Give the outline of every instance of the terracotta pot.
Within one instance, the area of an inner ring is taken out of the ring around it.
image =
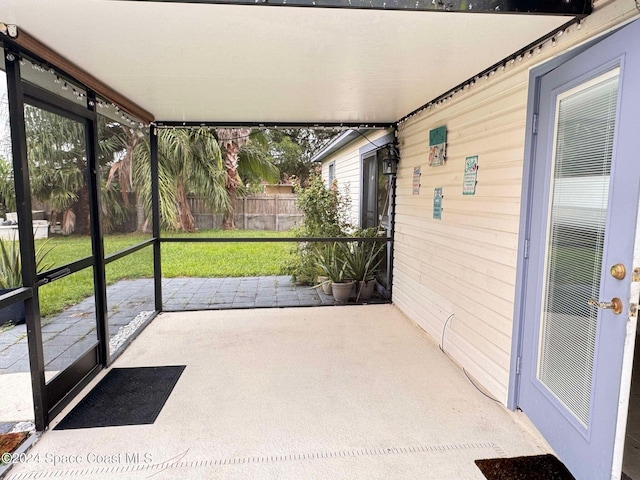
[[[375,279],[367,282],[361,281],[358,282],[358,293],[356,297],[358,301],[363,301],[370,300],[373,294],[375,287],[376,281]]]
[[[333,296],[335,301],[339,303],[346,303],[349,299],[351,295],[352,289],[354,282],[350,282],[338,283],[333,283],[331,284]]]

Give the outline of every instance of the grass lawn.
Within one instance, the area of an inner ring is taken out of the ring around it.
[[[286,243],[165,243],[162,246],[162,274],[164,278],[175,277],[234,277],[272,275],[282,274],[282,269],[289,257],[293,244]],[[212,237],[226,238],[233,237],[253,238],[284,237],[292,236],[289,232],[260,231],[229,231],[209,230],[192,234],[164,234],[164,236],[177,238]]]
[[[292,244],[286,243],[164,243],[162,247],[162,274],[164,278],[175,277],[237,277],[281,274],[283,267],[291,255]],[[44,317],[55,314],[93,294],[93,268],[88,268],[39,288],[41,312]],[[150,246],[107,265],[106,270],[107,284],[112,284],[122,279],[153,277],[153,249]],[[46,258],[46,263],[60,266],[91,255],[91,238],[71,236],[67,237],[52,237],[46,243],[45,249],[51,249]],[[252,238],[289,236],[289,232],[257,231],[230,231],[208,230],[193,234],[163,233],[163,237],[193,238],[198,237],[217,237],[222,238],[237,237]],[[106,256],[149,239],[149,235],[135,234],[105,236],[104,241]],[[37,247],[45,241],[36,241]]]

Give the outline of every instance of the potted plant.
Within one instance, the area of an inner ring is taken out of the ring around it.
[[[8,293],[22,286],[22,269],[19,242],[12,240],[0,239],[0,296]],[[22,323],[25,319],[24,302],[17,302],[8,307],[0,310],[0,326],[7,323]],[[54,265],[43,262],[52,248],[46,248],[46,240],[38,249],[36,253],[36,267],[38,272],[44,271],[49,269]]]
[[[368,300],[372,297],[376,281],[376,272],[382,260],[380,253],[384,250],[385,244],[372,242],[355,242],[349,245],[346,260],[346,270],[348,276],[357,282],[357,288],[356,301],[363,300]]]
[[[331,283],[331,290],[335,301],[339,303],[343,303],[347,302],[350,296],[353,285],[353,281],[347,279],[346,271],[345,250],[344,245],[335,242],[324,249],[319,249],[316,255],[318,266],[329,280],[326,281]]]
[[[331,281],[328,276],[322,275],[318,275],[317,279],[317,283],[318,284],[311,288],[321,288],[324,294],[328,295],[332,295],[332,290]]]
[[[317,284],[310,288],[321,288],[326,295],[332,295],[331,279],[325,273],[324,265],[328,264],[327,260],[328,258],[327,246],[325,244],[321,244],[314,247],[314,248],[310,253],[313,257],[314,263],[314,267],[317,271]]]

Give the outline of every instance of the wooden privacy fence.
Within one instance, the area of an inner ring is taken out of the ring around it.
[[[234,212],[234,220],[238,229],[255,230],[266,230],[285,231],[302,223],[303,214],[296,206],[296,194],[260,194],[238,198]],[[207,207],[206,199],[202,197],[189,196],[188,201],[198,229],[218,229],[222,227],[223,213],[213,211]]]

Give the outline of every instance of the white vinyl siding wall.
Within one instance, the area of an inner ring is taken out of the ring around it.
[[[506,404],[509,379],[521,197],[529,68],[636,14],[632,2],[596,3],[596,12],[585,20],[580,31],[575,27],[559,38],[556,47],[547,46],[541,53],[509,66],[488,79],[480,80],[471,89],[456,96],[441,107],[434,107],[401,124],[398,131],[401,153],[397,193],[393,302],[408,316],[426,331],[440,344],[444,335],[444,350],[492,395]],[[447,126],[447,163],[439,167],[428,167],[428,131],[442,125]],[[475,196],[462,196],[462,185],[465,156],[479,156],[478,182]],[[433,194],[436,187],[443,187],[442,220],[433,220]],[[412,195],[413,168],[422,167],[420,195]]]
[[[356,225],[360,225],[361,183],[362,185],[361,170],[361,160],[359,152],[360,148],[370,145],[369,141],[373,142],[389,133],[388,129],[365,132],[367,139],[363,137],[358,138],[351,143],[342,148],[322,161],[322,177],[327,183],[329,176],[329,164],[335,163],[335,177],[337,181],[340,192],[345,195],[348,195],[351,200],[350,210],[351,212],[351,222]]]

